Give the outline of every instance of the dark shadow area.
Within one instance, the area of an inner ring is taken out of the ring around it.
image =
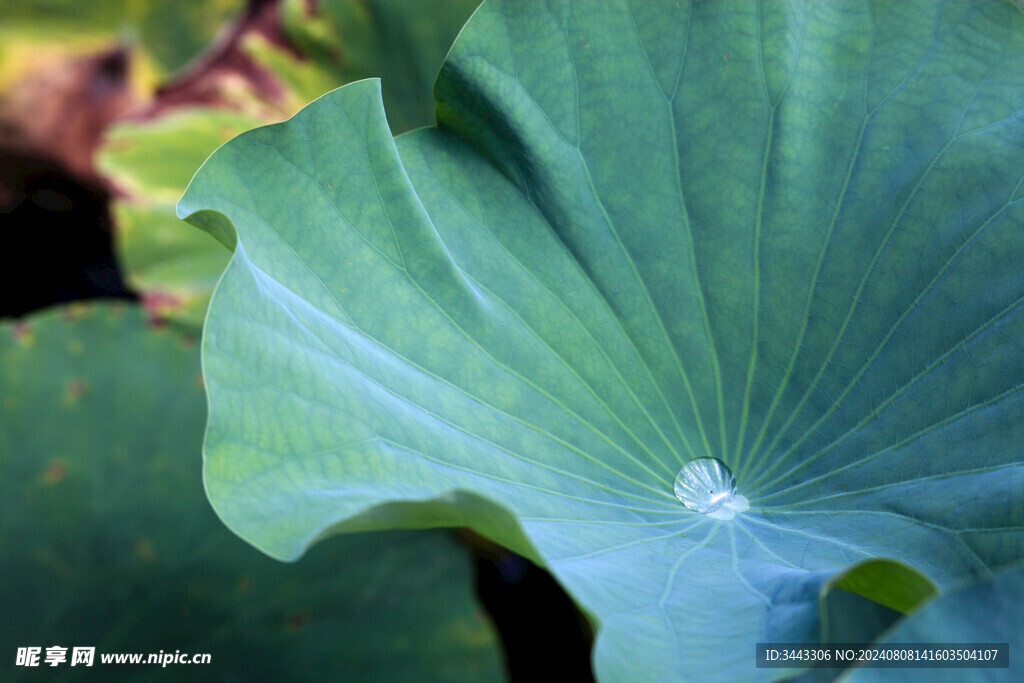
[[[124,283],[113,255],[108,192],[102,188],[76,178],[56,164],[40,157],[0,149],[0,232],[3,244],[0,259],[0,317],[16,317],[52,304],[96,297],[119,298],[135,298]]]
[[[495,546],[487,547],[472,543],[477,556],[477,583],[479,596],[497,629],[505,648],[508,669],[512,681],[594,681],[591,663],[592,634],[586,618],[550,574],[519,555]]]

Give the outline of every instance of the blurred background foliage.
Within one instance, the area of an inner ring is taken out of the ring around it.
[[[478,0],[175,0],[0,0],[0,255],[0,447],[7,473],[0,483],[5,513],[0,525],[0,590],[7,617],[0,632],[0,648],[12,662],[17,646],[94,645],[98,652],[211,652],[215,661],[202,680],[493,680],[542,672],[568,679],[589,678],[589,637],[572,605],[546,575],[516,556],[478,540],[445,532],[376,534],[332,539],[292,566],[272,562],[232,535],[216,518],[202,491],[200,455],[205,408],[199,371],[199,335],[210,293],[231,254],[209,236],[175,219],[174,206],[194,172],[215,148],[241,131],[285,119],[313,98],[353,80],[379,76],[393,133],[433,124],[432,81],[452,42]],[[177,679],[182,672],[98,668],[86,676]],[[45,675],[43,670],[20,669],[14,677]],[[500,640],[481,601],[498,622]],[[535,609],[546,613],[538,629]]]
[[[198,463],[205,413],[196,338],[168,326],[152,326],[137,305],[76,303],[0,326],[0,372],[4,385],[4,428],[0,433],[0,451],[7,456],[0,492],[8,511],[0,521],[4,550],[0,557],[0,599],[5,607],[0,636],[6,658],[22,646],[95,646],[98,652],[160,652],[211,653],[212,665],[188,672],[189,680],[323,680],[325,676],[350,680],[417,680],[423,671],[451,681],[501,680],[501,657],[493,631],[473,595],[472,560],[447,531],[361,534],[330,539],[292,566],[269,559],[227,531],[205,500]],[[92,671],[66,666],[60,677],[175,679],[184,676],[180,670],[149,667],[113,670],[95,663]],[[16,673],[51,680],[55,674],[46,666]]]
[[[433,124],[432,82],[449,46],[475,6],[475,0],[419,3],[402,0],[322,0],[313,7],[307,0],[284,0],[278,3],[256,3],[225,35],[218,47],[175,81],[158,89],[155,99],[138,118],[113,127],[99,153],[99,167],[123,194],[114,204],[117,253],[129,286],[141,293],[145,304],[160,316],[195,326],[201,323],[212,287],[230,256],[212,238],[175,219],[174,206],[198,165],[221,143],[247,129],[285,118],[309,101],[342,84],[367,77],[379,77],[394,133]]]
[[[31,70],[39,58],[38,51],[29,50],[30,46],[42,47],[51,58],[60,54],[53,51],[106,46],[113,40],[134,42],[143,48],[140,57],[153,60],[155,69],[165,74],[180,68],[194,56],[205,48],[218,30],[243,6],[243,0],[104,0],[100,2],[82,2],[78,0],[6,0],[3,4],[3,26],[0,32],[4,42],[0,48],[6,74],[26,69]]]

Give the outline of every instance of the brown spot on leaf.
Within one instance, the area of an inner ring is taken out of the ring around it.
[[[23,348],[27,348],[33,345],[35,340],[34,335],[29,324],[22,322],[17,322],[11,326],[11,333],[16,343]]]
[[[44,485],[52,485],[58,483],[66,478],[69,468],[67,461],[62,458],[58,458],[51,461],[44,469],[40,478]]]
[[[63,318],[68,321],[74,321],[79,320],[89,315],[92,311],[93,307],[90,303],[82,301],[76,301],[65,306],[62,311]]]
[[[86,390],[86,386],[82,379],[75,377],[70,379],[66,382],[64,393],[61,399],[61,403],[66,407],[76,405]]]
[[[296,631],[300,630],[308,623],[310,616],[308,612],[296,610],[288,614],[286,620],[286,629],[290,631]]]
[[[151,325],[156,325],[161,322],[177,309],[181,308],[183,304],[182,298],[172,293],[160,290],[151,290],[142,294],[142,303],[147,313]]]
[[[149,562],[156,558],[156,552],[150,540],[146,538],[138,538],[133,544],[133,551],[137,558],[145,562]]]

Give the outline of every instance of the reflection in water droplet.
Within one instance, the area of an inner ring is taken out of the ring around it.
[[[738,512],[743,512],[749,509],[749,501],[743,496],[738,494],[733,476],[728,467],[718,459],[706,457],[689,461],[679,472],[674,482],[674,494],[689,509],[716,519],[731,519]]]

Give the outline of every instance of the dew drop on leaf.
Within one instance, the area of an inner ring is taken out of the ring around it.
[[[674,493],[684,506],[693,511],[706,514],[715,519],[731,519],[735,514],[749,509],[749,503],[745,497],[738,494],[734,478],[729,468],[717,458],[704,457],[689,461],[681,468],[674,482]]]

